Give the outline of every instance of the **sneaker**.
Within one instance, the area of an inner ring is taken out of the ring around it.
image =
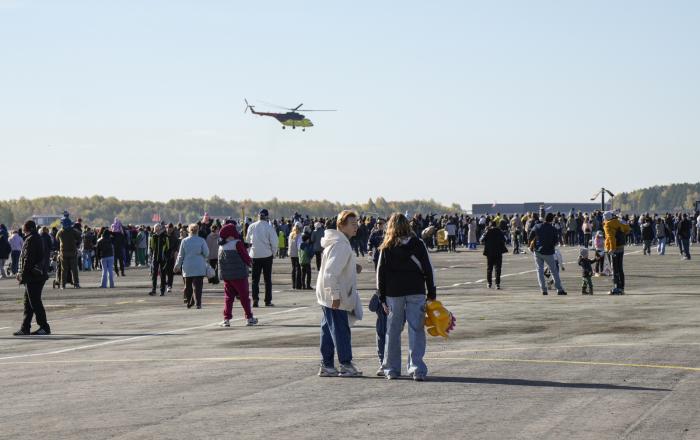
[[[340,368],[338,372],[338,376],[343,377],[349,377],[362,376],[362,371],[357,368],[353,362],[346,363],[340,364]]]
[[[14,336],[26,336],[30,335],[30,331],[29,330],[21,329],[19,330],[14,332],[13,335]]]
[[[337,377],[339,373],[338,374],[338,370],[334,367],[327,367],[323,365],[321,365],[319,369],[318,376],[321,377]]]
[[[272,303],[267,303],[266,302],[265,307],[274,307],[276,306]]]
[[[165,296],[165,291],[161,291],[160,294],[160,296]]]
[[[567,292],[562,290],[563,291],[559,291],[558,290],[557,295],[567,295]]]
[[[230,321],[228,319],[224,319],[219,325],[221,327],[230,327]]]
[[[492,285],[490,282],[487,286],[488,289],[492,289]]]
[[[381,364],[376,372],[376,376],[381,377],[383,377],[385,375],[383,367],[382,368]]]
[[[393,380],[398,379],[398,378],[400,375],[394,372],[390,372],[387,374],[385,374],[386,379],[389,380]]]
[[[253,317],[249,319],[248,318],[246,326],[254,326],[258,324],[258,319],[254,317]]]
[[[46,335],[50,335],[51,333],[49,329],[41,328],[40,328],[31,333],[31,335],[36,335],[41,336]]]
[[[624,289],[618,289],[619,291],[619,295],[623,295],[625,294]]]
[[[157,295],[156,294],[156,292],[157,291],[153,290],[149,292],[148,295],[153,296]]]
[[[546,295],[544,296],[548,295],[548,292],[547,291],[542,291],[542,295]]]
[[[612,288],[614,289],[610,290],[609,295],[618,295],[620,294],[620,290],[616,288]]]
[[[167,293],[171,293],[172,289],[171,285],[170,287],[169,285],[166,290],[167,290]]]
[[[501,288],[499,284],[496,285],[496,290],[501,290]]]
[[[413,373],[412,377],[414,381],[420,382],[425,381],[425,374]]]
[[[202,305],[198,305],[197,304],[196,309],[202,309]]]
[[[260,307],[259,306],[257,301],[254,301],[252,307],[256,308]]]

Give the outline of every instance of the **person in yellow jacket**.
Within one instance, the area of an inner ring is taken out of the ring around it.
[[[627,235],[631,229],[629,225],[622,223],[612,211],[606,211],[603,216],[604,220],[603,228],[605,235],[605,249],[612,261],[614,281],[614,286],[610,293],[612,295],[624,295],[625,281],[623,265],[624,249]]]

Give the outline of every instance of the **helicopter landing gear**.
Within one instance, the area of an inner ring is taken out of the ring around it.
[[[303,128],[302,131],[305,132],[305,128]]]
[[[282,126],[283,131],[285,128],[286,130],[286,126]]]
[[[292,129],[295,129],[297,127],[294,125],[292,125]]]

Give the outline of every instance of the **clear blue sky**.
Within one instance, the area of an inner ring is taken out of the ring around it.
[[[692,1],[368,1],[104,1],[0,0],[0,140],[2,179],[1,199],[47,195],[99,195],[160,200],[190,196],[290,200],[324,198],[352,203],[381,195],[388,199],[434,198],[445,203],[544,201],[585,201],[603,184],[615,192],[664,183],[697,181],[700,158],[700,2]],[[282,130],[276,120],[243,114],[243,97],[294,106],[302,102],[310,108],[338,108],[340,112],[308,114],[317,126],[306,132]]]

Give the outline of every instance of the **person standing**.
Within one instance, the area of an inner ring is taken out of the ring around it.
[[[218,224],[215,223],[211,225],[210,232],[207,236],[206,239],[209,251],[209,265],[213,268],[215,273],[214,277],[208,279],[209,284],[218,284],[219,282],[217,267],[218,267],[219,228]]]
[[[387,316],[387,330],[383,364],[384,376],[389,380],[397,378],[401,372],[401,335],[404,324],[408,324],[408,339],[409,347],[407,371],[416,381],[423,381],[428,372],[427,367],[423,360],[426,344],[424,324],[426,296],[428,300],[436,300],[436,288],[434,284],[434,275],[427,248],[423,242],[415,236],[406,217],[400,213],[395,213],[389,219],[384,240],[380,248],[381,252],[377,269],[377,288],[382,306]]]
[[[167,277],[166,268],[170,254],[171,244],[170,238],[162,224],[155,223],[149,242],[151,269],[151,274],[152,288],[148,295],[155,296],[159,277],[160,277],[160,296],[164,296],[166,291],[167,283]]]
[[[205,240],[198,235],[199,231],[199,226],[195,223],[190,225],[188,229],[190,235],[181,242],[175,267],[176,271],[181,271],[185,282],[184,293],[184,301],[189,309],[196,303],[197,310],[202,308],[202,301],[203,279],[207,273],[208,246]]]
[[[174,267],[181,240],[180,236],[178,231],[172,223],[169,223],[166,228],[166,231],[170,241],[170,251],[169,251],[165,269],[166,273],[166,280],[167,288],[166,290],[169,294],[172,290],[174,275]]]
[[[11,259],[11,269],[12,275],[17,275],[19,269],[19,265],[20,257],[23,246],[24,239],[20,234],[20,230],[14,230],[12,234],[9,239],[9,243],[11,251],[10,255]]]
[[[496,222],[492,221],[487,230],[482,237],[481,241],[484,246],[483,254],[487,259],[487,281],[489,290],[493,287],[492,281],[493,269],[495,268],[495,275],[496,289],[501,290],[500,284],[503,256],[507,251],[504,234],[498,227]]]
[[[252,261],[234,224],[226,224],[221,228],[218,252],[218,276],[224,283],[224,290],[225,296],[223,313],[224,319],[219,326],[224,327],[230,327],[230,321],[232,317],[232,310],[234,299],[238,297],[244,312],[248,327],[255,325],[259,322],[253,315],[250,303],[250,297],[248,281],[248,268],[252,265]]]
[[[551,212],[546,214],[544,223],[535,224],[528,234],[528,242],[531,243],[531,249],[534,253],[535,263],[536,261],[538,280],[539,286],[543,295],[548,295],[547,287],[544,274],[544,265],[546,264],[553,278],[558,295],[566,295],[567,293],[564,289],[561,282],[559,272],[559,267],[555,258],[555,248],[559,241],[558,233],[552,224],[555,215]]]
[[[288,244],[289,254],[292,266],[292,286],[293,290],[302,290],[302,285],[301,268],[299,258],[299,247],[301,243],[302,230],[300,222],[296,222],[290,234],[289,233]]]
[[[264,301],[266,307],[274,307],[272,300],[272,270],[273,260],[277,243],[277,235],[274,228],[269,221],[269,213],[267,209],[262,209],[259,213],[259,220],[249,226],[247,231],[246,242],[250,244],[249,253],[253,263],[252,268],[252,285],[253,307],[258,307],[259,299],[259,290],[261,272],[264,276],[265,288],[265,294]]]
[[[317,302],[321,307],[322,315],[320,333],[320,343],[321,363],[318,374],[321,377],[339,376],[344,377],[361,376],[362,372],[353,362],[349,313],[356,311],[359,300],[356,277],[359,270],[349,239],[355,236],[358,228],[358,214],[352,211],[345,210],[337,215],[337,229],[326,229],[322,241],[323,255],[316,285]],[[336,351],[340,366],[339,370],[334,367],[334,359]]]
[[[101,236],[98,240],[96,246],[96,258],[100,263],[102,270],[100,288],[114,288],[114,250],[109,229],[105,228],[101,231]]]
[[[315,222],[315,228],[311,235],[311,243],[312,243],[316,261],[317,271],[320,271],[322,257],[323,247],[321,243],[322,238],[324,237],[325,231],[324,225],[320,222]]]
[[[148,232],[146,231],[144,226],[141,226],[138,233],[136,237],[136,266],[146,266],[147,262],[147,258],[148,242],[149,239]]]
[[[0,224],[0,279],[8,277],[8,275],[5,271],[6,260],[10,257],[11,251],[11,247],[9,243],[9,234],[7,229],[4,224]]]
[[[56,238],[59,243],[59,250],[61,270],[60,288],[64,290],[69,278],[71,277],[74,288],[80,288],[78,270],[78,244],[80,240],[80,234],[73,226],[73,224],[67,216],[62,219],[62,228],[57,234]]]
[[[681,219],[678,224],[677,228],[677,232],[678,240],[680,248],[680,252],[683,260],[691,260],[690,249],[690,242],[692,226],[692,222],[688,218],[687,214],[683,212]]]
[[[114,248],[114,269],[118,276],[119,274],[119,268],[121,268],[121,277],[125,276],[124,270],[127,250],[127,241],[124,228],[121,222],[118,218],[115,218],[111,228],[112,239]]]
[[[604,222],[603,226],[605,235],[605,250],[611,257],[613,269],[614,288],[608,293],[611,295],[623,295],[625,287],[625,278],[623,264],[624,251],[627,235],[631,230],[630,226],[621,222],[614,213],[608,210],[604,214]]]
[[[26,238],[24,242],[20,257],[22,270],[18,273],[17,278],[20,284],[25,286],[24,299],[24,318],[19,330],[14,332],[14,336],[37,335],[50,335],[51,332],[41,297],[43,287],[48,277],[44,261],[44,255],[49,249],[45,249],[44,242],[37,232],[35,223],[30,220],[24,223],[23,230]],[[39,328],[35,331],[30,333],[32,320],[35,316]]]

